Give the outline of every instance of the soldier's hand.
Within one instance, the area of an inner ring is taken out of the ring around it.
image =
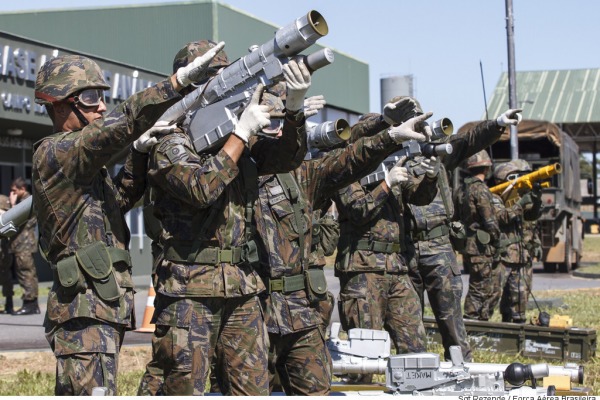
[[[319,110],[323,109],[326,103],[325,99],[323,95],[314,96],[304,99],[304,113],[306,118],[310,117],[317,114]]]
[[[390,125],[398,125],[406,121],[416,115],[417,111],[417,104],[411,97],[405,97],[393,103],[392,102],[388,103],[384,106],[382,114],[384,121]]]
[[[173,132],[176,128],[176,124],[169,125],[163,121],[158,121],[154,126],[142,134],[138,139],[133,142],[133,146],[136,151],[143,153],[148,153],[154,145],[158,142],[157,135],[167,133]]]
[[[499,126],[504,127],[508,125],[512,125],[516,126],[521,121],[522,117],[521,113],[523,109],[509,109],[497,117],[496,121]]]
[[[192,83],[201,81],[206,78],[206,74],[209,64],[219,51],[220,51],[224,48],[225,44],[224,42],[220,42],[201,56],[194,59],[191,63],[184,67],[179,68],[176,73],[176,77],[177,81],[181,86],[186,87]]]
[[[408,181],[408,173],[407,168],[403,166],[403,165],[407,158],[406,156],[402,156],[388,172],[387,169],[383,164],[384,175],[384,179],[388,187],[390,188],[403,182]]]
[[[305,95],[311,85],[311,76],[309,71],[303,62],[298,62],[295,60],[291,60],[283,66],[283,72],[287,88],[285,105],[287,110],[297,111],[303,108]]]
[[[541,246],[535,246],[533,252],[533,258],[536,258],[538,262],[539,261],[542,261],[543,255],[542,249]]]
[[[11,191],[9,194],[9,200],[11,207],[14,207],[17,202],[17,198],[18,196],[16,192],[11,190]]]
[[[532,192],[530,192],[525,194],[518,200],[517,204],[518,204],[523,208],[531,204],[533,204],[533,199],[531,193]]]
[[[440,170],[440,161],[437,157],[433,156],[429,158],[425,158],[421,163],[421,167],[425,170],[426,176],[430,177],[431,178],[435,178],[438,174]]]
[[[259,84],[256,89],[248,105],[242,113],[236,126],[233,133],[246,143],[248,143],[249,138],[254,135],[263,128],[270,125],[270,116],[267,105],[260,105],[260,99],[265,88],[263,84]]]
[[[391,139],[397,144],[399,144],[405,141],[414,139],[421,142],[426,140],[426,135],[425,135],[419,131],[423,129],[424,124],[423,123],[426,119],[430,118],[434,113],[429,112],[424,114],[410,119],[398,126],[391,127],[388,131]]]

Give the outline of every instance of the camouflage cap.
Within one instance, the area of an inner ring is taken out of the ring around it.
[[[509,175],[513,173],[524,172],[531,172],[532,168],[527,161],[520,159],[516,159],[508,162],[502,163],[496,166],[493,174],[495,179],[501,181],[505,181]]]
[[[262,95],[262,98],[260,104],[268,106],[267,112],[270,114],[271,118],[285,118],[285,112],[284,114],[285,108],[283,102],[281,98],[269,92],[265,91]]]
[[[47,104],[63,100],[84,89],[93,88],[110,89],[109,85],[104,78],[102,71],[98,64],[89,58],[78,55],[63,55],[54,58],[44,63],[38,72],[35,87],[35,102],[39,104]]]
[[[486,150],[483,150],[469,157],[466,161],[466,168],[472,168],[483,167],[488,166],[488,167],[492,166],[492,162]]]
[[[198,57],[203,55],[218,44],[216,42],[209,40],[199,40],[201,41],[190,42],[181,49],[178,52],[175,56],[173,63],[173,73],[176,73],[179,68],[186,66]],[[229,61],[227,55],[224,50],[220,50],[210,63],[206,73],[206,77],[214,76],[219,68],[229,66]]]
[[[11,207],[9,197],[5,195],[0,195],[0,210],[4,210],[5,211],[10,209]]]

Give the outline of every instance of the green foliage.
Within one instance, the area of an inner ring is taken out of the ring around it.
[[[31,372],[26,369],[20,371],[15,375],[7,377],[5,376],[0,381],[0,395],[5,396],[9,395],[32,396],[49,396],[54,394],[54,374],[37,372]]]

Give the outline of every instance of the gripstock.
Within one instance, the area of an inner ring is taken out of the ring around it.
[[[328,33],[328,25],[322,15],[313,10],[275,32],[274,38],[259,46],[253,46],[251,52],[237,60],[222,70],[217,76],[188,94],[180,101],[169,109],[161,116],[160,121],[181,122],[190,114],[190,118],[187,122],[197,152],[207,151],[220,146],[236,126],[238,118],[250,99],[257,85],[261,83],[268,87],[283,80],[283,66]],[[330,49],[326,48],[301,58],[311,72],[330,64],[334,61],[334,54]]]
[[[427,157],[444,155],[452,153],[453,149],[452,145],[448,143],[439,144],[428,142],[419,142],[415,140],[409,140],[402,143],[402,149],[387,157],[379,167],[373,172],[360,180],[361,185],[365,186],[371,184],[379,182],[385,178],[384,167],[389,171],[401,157],[413,158],[421,155]]]
[[[307,132],[307,139],[308,151],[306,159],[311,159],[316,157],[320,153],[331,149],[337,147],[341,144],[346,142],[350,139],[351,133],[351,129],[349,123],[344,119],[338,119],[334,121],[327,121],[322,123],[306,122]]]
[[[0,216],[0,236],[9,237],[17,233],[19,227],[27,221],[31,217],[32,211],[32,205],[33,197],[29,195],[29,197],[8,210]]]
[[[348,331],[348,340],[339,339],[340,323],[332,323],[331,333],[327,346],[331,355],[334,375],[359,374],[386,374],[386,388],[393,394],[457,396],[464,395],[522,395],[541,397],[555,394],[554,386],[540,387],[537,380],[549,376],[567,376],[570,382],[583,384],[583,367],[571,363],[563,367],[544,364],[523,364],[519,363],[503,364],[464,362],[460,346],[450,346],[451,361],[441,361],[438,353],[415,353],[391,355],[391,341],[386,331],[355,328]],[[524,384],[530,380],[530,387]]]

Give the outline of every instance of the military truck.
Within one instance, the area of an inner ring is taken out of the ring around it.
[[[533,170],[555,163],[561,163],[562,172],[551,178],[551,187],[542,189],[543,212],[538,224],[539,232],[542,243],[544,272],[569,272],[578,267],[582,256],[584,232],[580,206],[582,201],[580,186],[579,148],[572,138],[557,125],[546,121],[524,120],[518,126],[518,147],[519,158],[527,160],[532,166]],[[508,130],[488,151],[495,164],[511,160],[510,137]],[[461,126],[459,133],[473,128],[478,122],[471,122]]]

